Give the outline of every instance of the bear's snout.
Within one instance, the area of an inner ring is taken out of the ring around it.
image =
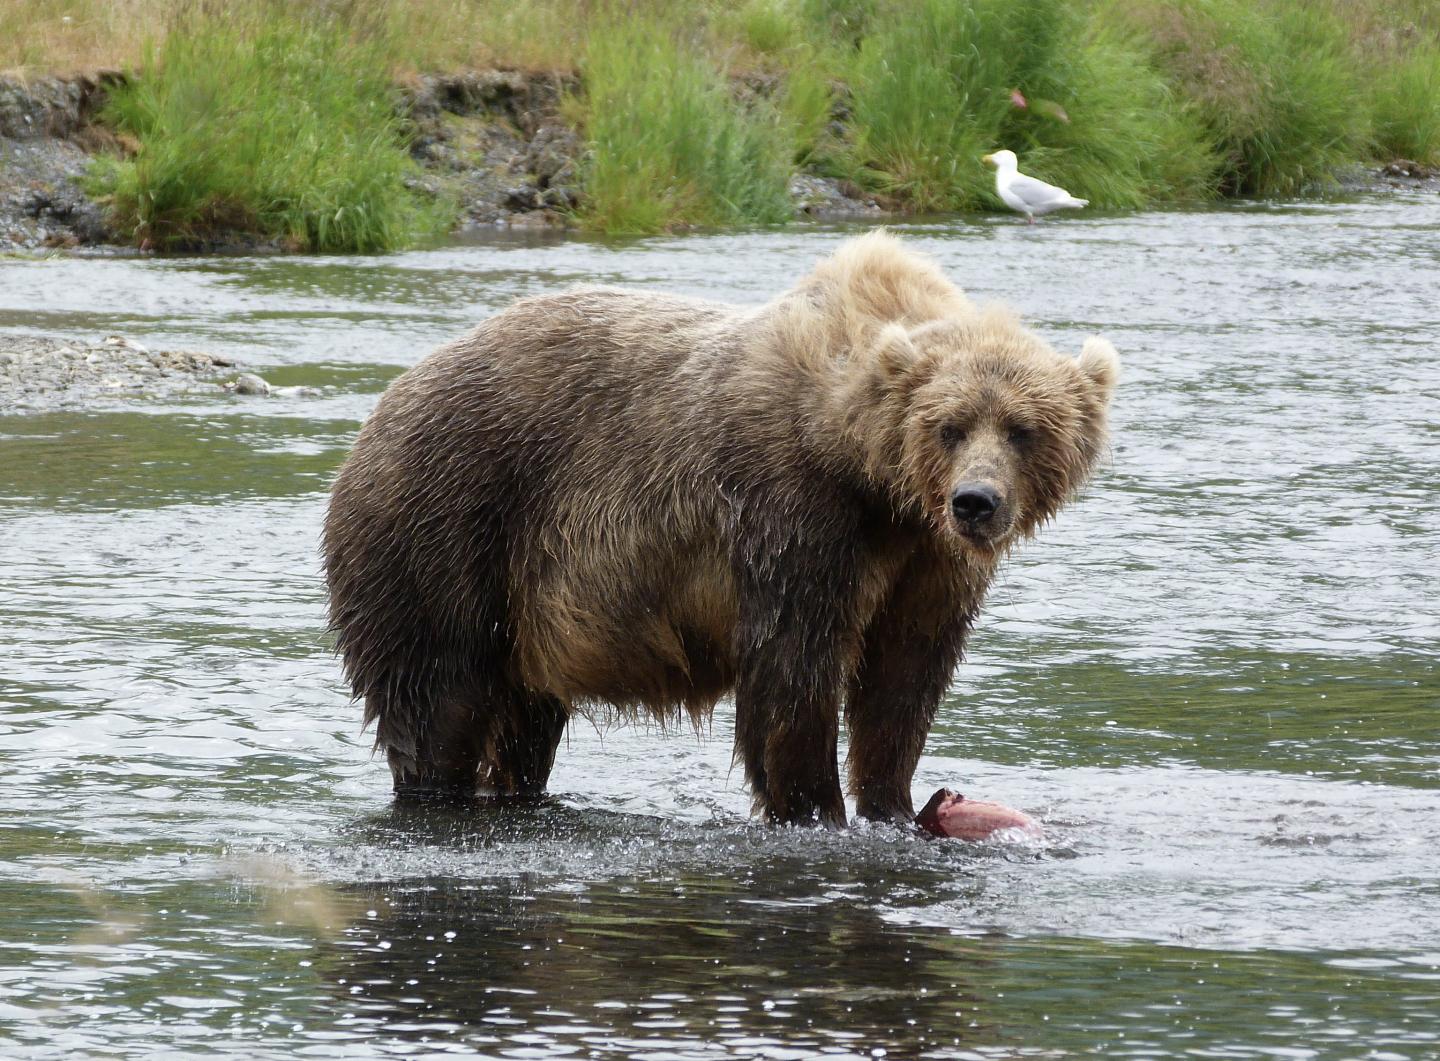
[[[987,525],[991,523],[999,510],[1003,500],[998,490],[987,483],[975,481],[960,484],[953,492],[951,498],[951,512],[962,529],[972,532],[988,529]]]

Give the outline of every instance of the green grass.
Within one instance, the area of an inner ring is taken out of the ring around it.
[[[730,30],[738,34],[749,48],[758,53],[774,55],[784,53],[803,41],[804,28],[800,15],[786,0],[749,0],[720,20],[722,24],[728,22]]]
[[[1218,178],[1224,192],[1245,195],[1292,195],[1327,180],[1340,166],[1366,157],[1372,144],[1360,66],[1343,20],[1323,5],[1242,0],[1153,0],[1128,5],[1123,14],[1148,38],[1156,60],[1182,98],[1187,99],[1210,132],[1220,156]]]
[[[1021,154],[1027,172],[1062,185],[1098,206],[1135,207],[1170,198],[1202,198],[1214,192],[1217,157],[1197,114],[1174,93],[1133,36],[1090,25],[1074,5],[1057,0],[924,0],[894,6],[860,45],[849,81],[853,94],[853,161],[862,180],[919,211],[999,206],[980,156],[1003,145]],[[1017,90],[1028,105],[1016,105]]]
[[[94,187],[108,196],[117,225],[141,245],[184,249],[230,233],[254,234],[301,250],[374,252],[404,245],[435,226],[434,208],[425,209],[404,184],[412,171],[389,79],[383,39],[355,34],[338,18],[262,3],[228,11],[200,6],[183,13],[147,58],[142,75],[112,95],[107,116],[138,144],[132,158],[104,163],[92,177]]]
[[[1125,35],[1093,28],[1086,30],[1071,62],[1057,68],[1064,75],[1042,74],[1034,90],[1027,92],[1030,107],[1009,113],[997,139],[1026,156],[1026,170],[1063,186],[1101,208],[1137,208],[1169,200],[1197,201],[1213,197],[1218,191],[1219,152],[1195,109],[1179,99],[1163,76],[1148,62],[1142,49]],[[1062,101],[1063,121],[1046,103]]]
[[[1395,56],[1375,70],[1369,83],[1375,141],[1378,152],[1383,156],[1399,157],[1433,165],[1440,165],[1440,42],[1425,41],[1419,44],[1409,53]]]
[[[0,63],[24,70],[45,62],[96,66],[106,47],[132,60],[145,26],[152,41],[131,84],[115,94],[109,117],[139,148],[131,157],[99,166],[92,184],[110,196],[116,217],[137,242],[160,247],[194,247],[227,232],[248,233],[307,250],[377,250],[409,243],[445,222],[405,188],[412,171],[392,86],[418,72],[493,65],[579,70],[583,85],[565,111],[587,141],[580,223],[607,232],[652,232],[680,226],[779,222],[792,215],[786,187],[796,168],[852,179],[901,210],[1000,209],[980,156],[1002,146],[1017,151],[1023,168],[1103,207],[1126,208],[1228,195],[1293,195],[1324,184],[1342,166],[1399,157],[1440,165],[1440,4],[1432,0],[701,0],[685,5],[639,0],[233,0],[13,0],[0,14]]]
[[[647,233],[678,226],[778,222],[791,217],[788,183],[796,150],[794,129],[772,102],[762,98],[739,101],[726,78],[693,37],[659,19],[619,18],[593,28],[584,65],[583,123],[591,154],[583,176],[587,202],[581,219],[589,227],[612,233]]]
[[[870,21],[875,29],[861,40],[847,79],[852,92],[853,150],[857,178],[921,212],[979,206],[986,177],[979,157],[999,146],[994,138],[1009,102],[1006,32],[993,4],[954,0],[917,0]]]
[[[852,61],[842,73],[853,95],[850,161],[854,175],[908,208],[924,211],[998,206],[977,156],[1002,145],[1019,153],[1025,170],[1061,185],[1098,206],[1127,207],[1228,195],[1293,195],[1323,185],[1342,167],[1373,157],[1402,156],[1433,163],[1440,152],[1440,14],[1424,5],[1338,0],[1104,0],[1082,5],[1053,0],[870,0],[856,16],[839,16],[844,27],[862,26]],[[803,0],[822,22],[854,5]],[[1025,109],[1010,105],[1012,89],[1031,102]]]

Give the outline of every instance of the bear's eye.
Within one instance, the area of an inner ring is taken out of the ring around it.
[[[1021,425],[1012,425],[1008,430],[1007,438],[1012,445],[1019,446],[1024,446],[1029,444],[1034,438],[1034,432],[1031,428]]]
[[[966,440],[967,432],[963,426],[954,423],[942,426],[940,430],[940,441],[945,448],[954,448]]]

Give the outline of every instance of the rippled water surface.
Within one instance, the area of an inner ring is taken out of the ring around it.
[[[1092,214],[1029,227],[1003,219],[903,227],[978,300],[1006,300],[1063,350],[1103,331],[1124,358],[1112,459],[1082,501],[1013,559],[993,595],[915,779],[918,796],[943,784],[1025,808],[1046,822],[1047,840],[1033,845],[924,842],[878,827],[833,834],[758,827],[730,758],[730,709],[703,735],[572,726],[544,804],[456,809],[396,808],[325,642],[317,541],[328,481],[388,379],[510,299],[580,281],[621,282],[756,303],[784,287],[848,234],[837,227],[609,243],[529,237],[385,257],[0,261],[0,331],[83,337],[121,333],[149,344],[230,354],[275,382],[319,387],[318,397],[213,398],[0,420],[0,1057],[963,1057],[1440,1058],[1440,296],[1440,197],[1418,196],[1114,217]]]

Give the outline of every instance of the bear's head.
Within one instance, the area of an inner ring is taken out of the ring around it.
[[[995,557],[1017,539],[1034,533],[1083,485],[1106,445],[1107,411],[1118,373],[1118,356],[1109,342],[1095,337],[1087,341],[1078,359],[1062,356],[1023,328],[1010,313],[994,309],[960,318],[948,318],[910,327],[892,323],[880,330],[869,356],[851,360],[846,416],[865,454],[866,467],[912,509],[920,510],[939,534],[970,552]]]

